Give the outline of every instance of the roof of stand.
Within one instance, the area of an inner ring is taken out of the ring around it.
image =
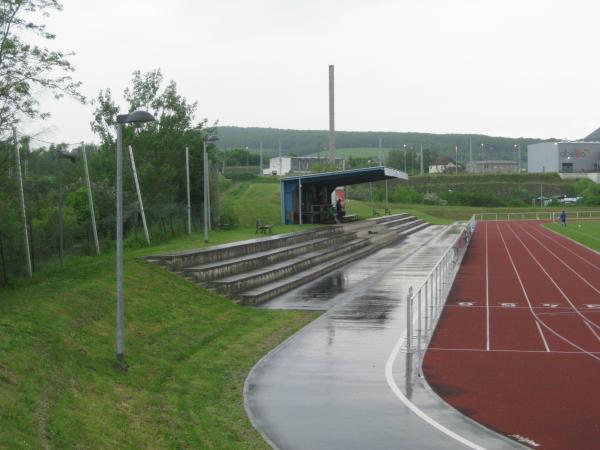
[[[387,180],[388,179],[399,179],[408,180],[408,175],[404,172],[382,166],[374,167],[354,169],[330,172],[287,177],[280,180],[283,182],[297,181],[301,179],[302,184],[322,184],[340,186],[357,184]]]

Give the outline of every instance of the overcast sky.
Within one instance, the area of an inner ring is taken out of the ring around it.
[[[75,77],[83,82],[82,93],[91,99],[102,89],[109,87],[122,106],[122,91],[129,83],[132,71],[160,68],[166,80],[175,80],[182,95],[199,104],[197,119],[218,120],[221,125],[253,126],[301,129],[328,129],[328,64],[336,65],[336,129],[343,130],[405,131],[441,133],[477,133],[508,137],[581,138],[600,126],[600,95],[597,21],[600,14],[600,3],[594,0],[253,0],[101,0],[63,0],[64,10],[46,19],[50,31],[58,35],[52,47],[74,52]],[[24,124],[23,129],[30,132],[46,131],[41,136],[54,142],[97,141],[89,126],[93,107],[65,99],[60,101],[44,100],[44,106],[53,117],[42,124]]]

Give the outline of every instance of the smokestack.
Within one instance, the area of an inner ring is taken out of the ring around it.
[[[330,155],[329,155],[331,164],[335,165],[335,157],[336,159],[335,150],[335,114],[334,91],[334,66],[329,64],[329,151]]]

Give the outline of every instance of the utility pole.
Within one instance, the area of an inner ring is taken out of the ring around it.
[[[191,207],[190,184],[190,179],[189,156],[189,149],[187,146],[185,149],[186,170],[187,204],[187,221],[188,235],[192,234],[191,211]]]
[[[259,176],[262,176],[263,174],[263,145],[262,140],[259,144]]]
[[[334,65],[329,65],[329,140],[330,164],[335,165],[336,156],[335,139],[335,118],[334,85]]]
[[[99,257],[100,253],[100,250],[94,209],[93,196],[92,192],[87,159],[87,155],[85,149],[84,143],[82,140],[81,145],[82,158],[83,160],[85,177],[88,196],[88,200],[90,211],[92,228],[96,253]]]
[[[420,175],[424,175],[424,171],[423,154],[423,145],[421,142],[420,147]]]
[[[64,266],[64,242],[63,219],[63,198],[61,176],[61,150],[57,149],[56,154],[57,185],[58,193],[58,216],[59,238],[59,251],[60,267],[63,268]]]
[[[544,199],[543,195],[543,176],[540,184],[540,207],[543,208]],[[544,177],[545,174],[545,166],[542,167],[542,173]]]
[[[458,175],[458,144],[456,144],[455,147],[455,174]]]
[[[281,140],[280,138],[278,142],[279,156],[279,176],[282,176],[282,149]]]
[[[26,255],[26,263],[27,273],[29,277],[32,277],[32,267],[28,233],[27,226],[26,212],[24,196],[23,183],[20,160],[20,145],[17,138],[16,128],[13,127],[13,138],[15,146],[15,153],[16,167],[18,182],[18,189],[19,199],[21,218],[23,229],[24,246]]]
[[[473,163],[472,144],[472,138],[470,135],[469,140],[469,165],[470,171],[473,171]]]
[[[150,245],[150,239],[146,221],[143,203],[137,174],[132,147],[130,144],[128,147],[129,153],[134,179],[138,200],[139,205],[144,229],[145,237],[147,244]]]
[[[380,136],[378,139],[378,150],[379,165],[381,166],[383,165],[382,152],[382,139]]]

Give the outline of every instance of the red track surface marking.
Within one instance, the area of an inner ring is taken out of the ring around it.
[[[545,449],[600,449],[600,330],[596,324],[600,323],[600,310],[589,309],[586,304],[600,304],[600,255],[542,229],[539,224],[515,223],[489,223],[487,230],[487,255],[485,225],[479,225],[457,277],[424,361],[423,370],[433,389],[452,405],[470,417],[507,436],[520,435],[532,440]],[[486,259],[489,272],[489,298],[486,294]],[[490,330],[490,349],[486,348],[486,330]],[[582,276],[587,283],[566,268],[565,263]],[[541,337],[547,340],[548,352]],[[517,305],[512,307],[500,303]]]

